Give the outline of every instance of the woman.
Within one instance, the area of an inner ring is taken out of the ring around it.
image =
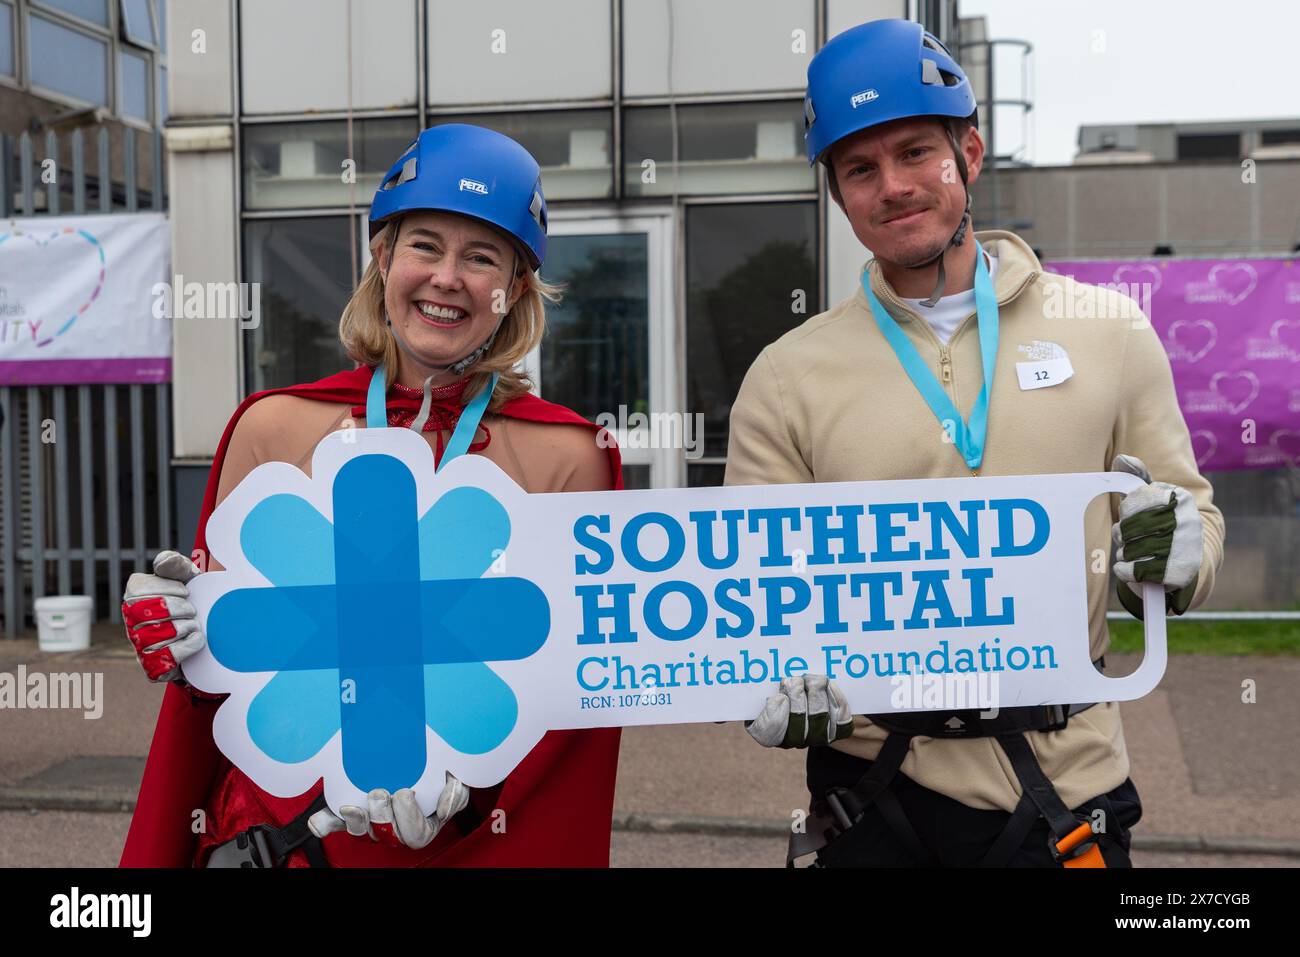
[[[543,337],[545,301],[555,294],[537,275],[546,249],[546,209],[536,161],[512,139],[486,129],[454,123],[425,130],[398,160],[375,195],[370,218],[372,261],[340,320],[340,338],[359,367],[313,383],[260,393],[243,402],[228,425],[209,477],[195,548],[195,556],[206,556],[205,525],[213,509],[253,468],[266,461],[284,461],[309,473],[313,449],[325,433],[366,424],[366,396],[373,377],[383,376],[388,426],[414,428],[432,445],[438,463],[464,449],[490,458],[530,493],[622,488],[619,454],[610,442],[597,443],[598,428],[568,409],[537,399],[516,367]],[[409,790],[371,792],[368,807],[341,808],[341,818],[325,807],[320,783],[298,798],[279,799],[261,790],[215,750],[210,725],[219,700],[184,685],[182,662],[205,643],[184,583],[199,571],[185,556],[165,551],[154,560],[155,575],[132,575],[123,608],[129,635],[150,680],[170,680],[122,860],[123,866],[275,866],[564,865],[607,866],[619,730],[549,732],[500,786],[470,791],[450,775],[432,816],[424,817]]]

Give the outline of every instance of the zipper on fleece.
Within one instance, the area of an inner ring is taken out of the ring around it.
[[[928,322],[896,297],[888,284],[884,284],[884,301],[890,302],[900,311],[910,316],[923,327],[924,331],[938,348],[940,357],[940,380],[951,401],[955,407],[959,405],[952,366],[951,346],[977,316],[977,312],[970,314],[960,323],[946,345],[940,342],[938,336]],[[996,300],[1000,311],[1002,306],[1019,296],[1037,275],[1031,272],[1020,284],[1005,297]],[[971,477],[979,477],[978,469],[971,469]]]

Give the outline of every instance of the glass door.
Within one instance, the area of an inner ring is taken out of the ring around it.
[[[562,301],[547,308],[547,334],[527,365],[542,397],[561,404],[606,427],[615,435],[622,454],[625,484],[630,488],[673,487],[685,484],[685,450],[695,438],[694,422],[680,408],[672,302],[671,218],[667,213],[619,217],[556,210],[550,221],[547,256],[541,273],[548,282],[563,284]]]

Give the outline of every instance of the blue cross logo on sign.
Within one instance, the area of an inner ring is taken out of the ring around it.
[[[488,492],[471,486],[453,487],[420,516],[415,479],[407,463],[389,454],[365,454],[343,463],[332,485],[333,523],[301,496],[286,493],[267,496],[249,511],[238,531],[244,557],[274,587],[233,589],[218,597],[206,620],[210,652],[220,665],[236,673],[276,672],[248,706],[247,731],[253,742],[272,760],[289,764],[308,760],[340,732],[343,769],[351,783],[360,790],[410,788],[426,768],[426,727],[461,754],[482,754],[500,746],[515,726],[519,708],[514,692],[487,664],[524,659],[541,649],[551,628],[550,608],[542,591],[530,581],[487,573],[510,541],[510,520],[505,508]]]

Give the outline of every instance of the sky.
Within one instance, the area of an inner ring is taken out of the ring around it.
[[[1077,131],[1080,124],[1300,118],[1300,81],[1296,74],[1296,42],[1300,35],[1300,3],[1295,0],[972,0],[958,0],[961,17],[986,15],[991,38],[1027,40],[1033,45],[1029,97],[1034,106],[1026,137],[1004,112],[997,117],[1011,140],[999,137],[998,152],[1006,152],[1026,140],[1024,158],[1038,165],[1070,164],[1077,151]],[[1019,55],[1001,54],[997,64],[1004,77],[997,81],[999,97],[1020,97]]]

